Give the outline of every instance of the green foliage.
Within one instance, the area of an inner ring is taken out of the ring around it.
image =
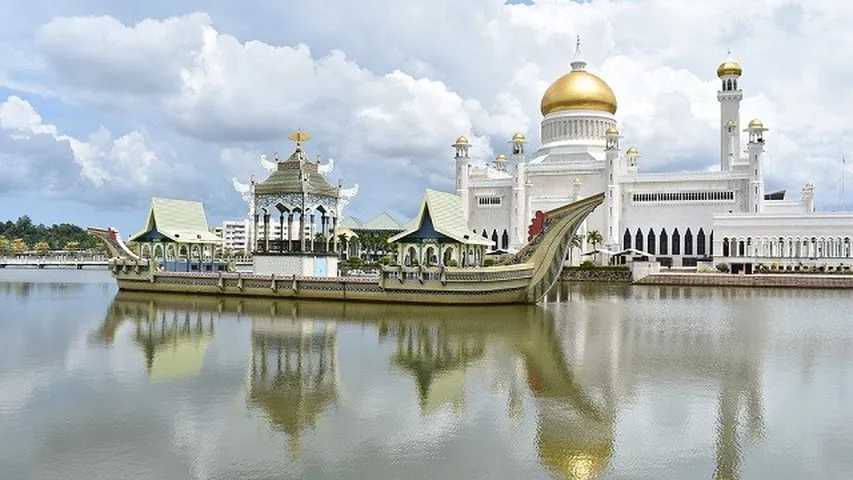
[[[596,269],[596,266],[592,261],[586,260],[579,265],[579,269],[584,270],[589,270]]]
[[[716,267],[719,272],[724,273],[729,273],[730,269],[729,265],[725,263],[721,263],[716,266]]]
[[[361,267],[364,263],[362,259],[358,257],[352,257],[347,259],[344,263],[344,265],[350,268],[356,268]]]
[[[487,267],[489,266],[493,266],[495,263],[495,259],[493,258],[485,258],[483,262],[483,265]]]
[[[458,267],[458,263],[455,259],[451,259],[446,265],[448,267]]]
[[[4,256],[12,254],[12,242],[4,236],[0,235],[0,255]]]
[[[591,230],[593,231],[588,232],[586,238],[587,242],[590,243],[593,247],[595,249],[603,242],[603,238],[599,231],[595,230]]]
[[[50,245],[45,241],[40,241],[35,244],[34,249],[35,249],[37,254],[42,255],[43,255],[47,254],[50,250]]]
[[[35,225],[28,216],[23,216],[14,221],[0,222],[0,235],[8,239],[20,239],[27,245],[34,245],[40,242],[48,242],[49,249],[56,250],[62,249],[69,243],[76,242],[79,250],[104,250],[101,242],[86,232],[83,228],[70,224],[65,223],[48,226],[41,224]],[[28,249],[24,248],[20,253]]]
[[[22,254],[30,249],[26,242],[22,239],[18,238],[12,242],[12,252],[15,254]]]

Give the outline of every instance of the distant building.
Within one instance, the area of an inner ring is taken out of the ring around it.
[[[231,253],[248,254],[250,245],[251,222],[247,219],[245,220],[237,220],[223,221],[222,225],[215,228],[215,232],[223,241],[223,248]]]

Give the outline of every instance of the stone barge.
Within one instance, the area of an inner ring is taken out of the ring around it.
[[[604,194],[597,194],[545,213],[541,229],[507,264],[489,267],[456,268],[452,267],[385,267],[378,278],[275,276],[238,273],[183,273],[158,271],[155,262],[137,257],[130,252],[113,229],[89,228],[90,232],[105,242],[113,257],[110,261],[110,268],[121,290],[277,298],[435,304],[489,304],[538,303],[559,280],[570,248],[570,240],[584,220],[604,199]]]

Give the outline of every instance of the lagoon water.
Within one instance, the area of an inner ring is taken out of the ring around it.
[[[0,478],[11,479],[461,478],[602,478],[853,479],[853,295],[847,291],[631,287],[611,285],[563,285],[543,306],[445,307],[279,301],[119,293],[107,272],[4,270],[0,280]]]

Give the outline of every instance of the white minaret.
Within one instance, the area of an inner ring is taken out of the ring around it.
[[[525,148],[526,138],[524,134],[520,132],[514,134],[510,142],[512,146],[512,161],[516,165],[524,160],[525,156]]]
[[[813,213],[815,210],[815,187],[811,182],[807,182],[802,189],[801,196],[801,200],[806,211],[806,213]]]
[[[626,150],[625,155],[627,159],[627,165],[626,169],[627,173],[632,174],[638,173],[639,166],[638,164],[640,156],[639,150],[635,147],[630,147]]]
[[[765,146],[764,133],[767,130],[759,119],[753,119],[744,131],[748,134],[749,141],[747,147],[749,166],[750,185],[749,200],[749,209],[751,213],[761,213],[764,196],[764,187],[762,166],[764,159]]]
[[[470,210],[468,190],[469,180],[469,149],[470,145],[468,139],[464,136],[460,136],[452,146],[455,148],[456,178],[456,193],[462,200],[464,214],[466,223],[467,223],[470,217],[469,212]]]
[[[742,74],[742,68],[735,60],[731,59],[731,52],[729,52],[729,58],[719,65],[717,74],[721,81],[721,89],[718,93],[718,100],[721,105],[720,127],[721,137],[721,171],[730,171],[733,164],[739,162],[740,139],[739,116],[739,108],[743,95],[738,86],[738,80]]]
[[[621,193],[617,177],[624,172],[621,165],[619,141],[620,136],[617,128],[611,127],[606,132],[605,161],[605,177],[606,193],[604,214],[605,222],[604,242],[607,247],[618,249],[619,242],[618,235],[620,221]]]

